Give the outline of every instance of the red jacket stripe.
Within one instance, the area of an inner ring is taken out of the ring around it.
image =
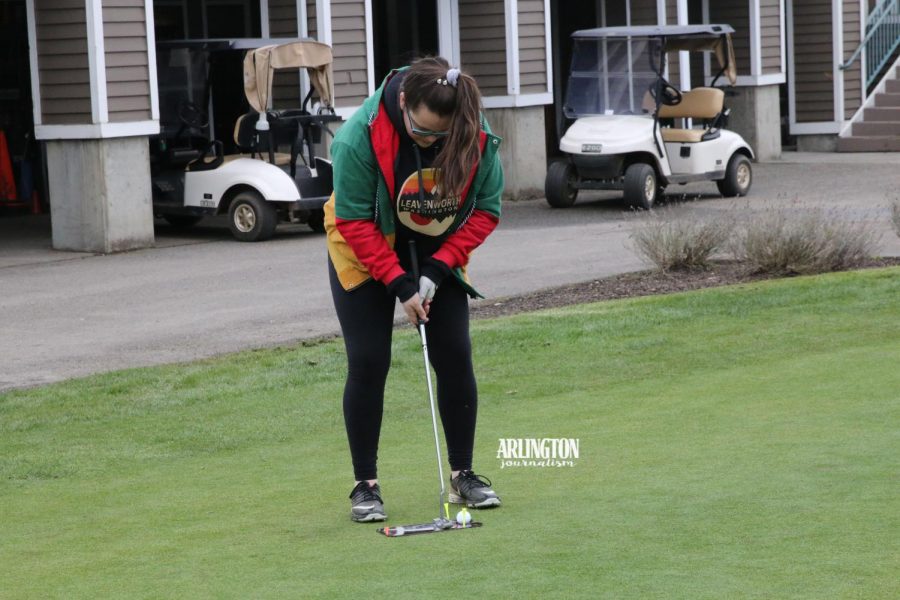
[[[396,254],[389,245],[384,235],[380,230],[375,222],[367,220],[343,220],[336,217],[335,222],[336,227],[358,259],[366,268],[373,277],[386,285],[405,273]]]
[[[467,264],[469,255],[473,250],[483,243],[486,238],[496,227],[499,221],[493,214],[476,209],[461,228],[446,239],[439,250],[432,257],[441,261],[451,268],[461,267]]]
[[[399,135],[389,118],[385,106],[381,102],[378,113],[370,126],[370,137],[376,159],[386,183],[389,196],[393,200],[395,192],[394,160],[399,150]]]

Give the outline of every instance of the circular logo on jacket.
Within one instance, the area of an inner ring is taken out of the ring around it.
[[[419,193],[419,180],[418,173],[414,171],[399,188],[396,207],[400,222],[406,227],[419,233],[435,237],[439,236],[446,232],[454,221],[459,209],[459,197],[439,198],[439,190],[435,183],[435,169],[431,168],[422,169],[423,194],[421,199]]]

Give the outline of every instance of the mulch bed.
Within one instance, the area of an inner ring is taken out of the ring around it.
[[[550,308],[615,299],[663,294],[778,278],[778,275],[751,273],[744,264],[733,261],[714,261],[707,270],[664,272],[653,270],[628,273],[580,283],[539,290],[523,295],[474,301],[470,308],[471,317],[476,319],[497,317]],[[873,259],[857,268],[876,268],[900,265],[900,257],[885,257]]]

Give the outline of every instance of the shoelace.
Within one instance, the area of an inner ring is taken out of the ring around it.
[[[381,498],[375,490],[374,486],[369,487],[365,482],[361,482],[354,490],[350,497],[352,499],[356,493],[356,489],[361,489],[362,495],[360,502],[374,501],[381,502]]]
[[[461,477],[470,483],[471,486],[476,487],[491,487],[491,480],[484,476],[478,475],[471,471],[462,471],[460,474]]]

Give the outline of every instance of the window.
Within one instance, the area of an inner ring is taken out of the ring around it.
[[[377,87],[392,68],[406,65],[416,58],[426,55],[439,55],[437,0],[372,0],[375,85]]]
[[[259,37],[261,33],[259,0],[155,0],[154,8],[155,31],[157,40]]]

